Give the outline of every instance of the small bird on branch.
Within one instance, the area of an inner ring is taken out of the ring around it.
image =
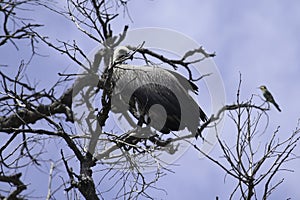
[[[266,87],[266,86],[263,85],[258,88],[262,91],[264,98],[265,96],[266,101],[271,103],[276,107],[279,112],[281,112],[281,108],[280,110],[279,106],[275,101],[272,95],[268,90]]]

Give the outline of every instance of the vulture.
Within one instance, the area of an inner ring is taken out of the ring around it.
[[[188,80],[183,76],[173,71],[165,69],[157,65],[145,65],[141,66],[126,64],[124,61],[130,57],[130,50],[124,46],[115,48],[113,55],[112,68],[113,66],[112,79],[113,88],[112,97],[112,111],[115,113],[120,113],[127,117],[129,111],[137,121],[135,125],[142,127],[144,125],[151,127],[164,134],[168,134],[172,131],[178,131],[186,129],[196,137],[199,136],[199,132],[200,120],[204,122],[207,121],[207,117],[204,111],[199,106],[190,94],[192,92],[196,94],[198,93],[198,87],[192,82]]]

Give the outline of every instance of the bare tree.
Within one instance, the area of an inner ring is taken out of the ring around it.
[[[43,43],[55,51],[63,54],[72,62],[81,67],[81,72],[69,74],[59,72],[60,78],[52,87],[39,90],[26,77],[26,68],[30,63],[21,62],[15,76],[11,77],[1,71],[0,110],[1,114],[0,119],[1,144],[0,153],[0,182],[6,185],[6,189],[0,190],[1,198],[14,199],[22,199],[26,198],[24,191],[28,188],[28,183],[22,182],[22,175],[26,170],[30,171],[31,167],[43,168],[46,163],[51,163],[49,174],[48,191],[45,195],[46,199],[54,199],[57,191],[64,190],[67,194],[67,198],[80,199],[82,195],[85,199],[103,199],[109,197],[128,199],[136,199],[141,196],[152,199],[151,190],[163,190],[155,187],[155,183],[170,170],[158,156],[162,151],[172,155],[176,150],[173,142],[194,138],[193,134],[172,138],[167,142],[161,138],[154,141],[147,138],[140,138],[133,142],[127,139],[138,130],[133,129],[121,134],[106,130],[111,109],[111,95],[113,86],[111,80],[112,72],[108,66],[113,66],[112,57],[113,49],[119,45],[125,38],[129,27],[125,25],[121,33],[117,34],[113,32],[112,23],[121,12],[130,18],[127,7],[128,1],[124,0],[83,0],[79,1],[71,0],[66,0],[65,10],[53,2],[45,2],[37,0],[25,0],[23,1],[2,1],[0,5],[0,11],[4,16],[0,41],[2,48],[10,41],[17,49],[19,40],[30,40],[30,49],[34,57],[37,53],[36,42]],[[206,154],[208,158],[217,164],[229,174],[238,180],[237,187],[231,196],[238,195],[245,199],[251,199],[255,194],[255,188],[263,182],[265,189],[263,197],[267,198],[274,188],[270,183],[275,174],[281,169],[283,163],[291,159],[292,153],[299,138],[298,129],[286,140],[280,143],[277,139],[277,130],[266,144],[264,154],[259,160],[255,159],[256,151],[252,144],[262,115],[266,115],[267,109],[260,105],[256,105],[251,102],[241,103],[238,96],[238,103],[220,108],[219,112],[212,116],[199,128],[202,132],[207,128],[214,125],[222,113],[229,112],[229,117],[236,123],[237,133],[235,151],[224,141],[218,138],[218,143],[224,154],[226,163],[222,163]],[[85,37],[101,47],[90,59],[85,51],[74,41],[67,41],[53,40],[46,35],[41,34],[38,28],[43,25],[28,22],[29,19],[21,18],[14,11],[20,9],[30,12],[31,5],[46,8],[49,12],[53,12],[72,22]],[[175,60],[145,48],[141,45],[137,47],[129,47],[133,52],[147,63],[156,62],[164,63],[176,69],[181,67],[187,71],[189,81],[196,81],[190,68],[191,64],[202,61],[215,55],[204,51],[202,47],[187,52],[179,59]],[[260,171],[262,165],[274,159],[266,173]],[[56,154],[48,160],[47,146],[57,147],[51,155]],[[78,113],[73,110],[85,106],[89,112]],[[150,175],[143,172],[150,166],[154,166],[154,172]],[[253,110],[261,111],[256,118],[251,118]],[[191,61],[187,59],[195,55],[199,58]],[[78,134],[74,124],[81,130],[83,134]],[[105,71],[99,75],[100,68],[104,66]],[[100,104],[95,106],[94,102],[98,97]],[[59,88],[62,84],[66,88],[63,92]],[[64,175],[58,175],[57,171],[65,171]],[[195,145],[196,150],[202,151]]]
[[[26,11],[30,12],[30,6],[37,6],[40,2],[37,0],[29,0],[19,1],[9,0],[5,0],[1,2],[0,8],[0,12],[3,17],[3,21],[1,21],[0,40],[0,46],[4,45],[9,42],[15,46],[18,50],[18,46],[15,41],[25,40],[29,40],[31,45],[32,52],[34,52],[34,46],[36,41],[35,36],[32,31],[37,28],[43,25],[36,23],[31,23],[32,19],[24,17],[19,14],[20,11]]]
[[[225,106],[216,116],[211,118],[212,122],[218,119],[220,114],[224,112],[228,112],[228,116],[233,123],[236,129],[236,137],[232,140],[224,140],[218,136],[218,140],[217,144],[220,150],[221,154],[217,159],[204,152],[195,145],[194,148],[203,154],[207,158],[223,170],[228,175],[236,181],[236,186],[230,195],[230,199],[267,199],[278,186],[284,182],[284,177],[276,182],[276,177],[283,171],[293,171],[285,167],[286,163],[299,157],[293,153],[297,145],[300,138],[300,128],[298,124],[295,130],[290,134],[285,134],[287,138],[279,138],[280,126],[273,131],[268,131],[269,118],[268,114],[269,106],[265,107],[266,102],[258,106],[252,103],[256,96],[252,96],[247,102],[241,102],[240,98],[241,76],[238,88],[236,104]],[[263,188],[263,193],[256,190]]]

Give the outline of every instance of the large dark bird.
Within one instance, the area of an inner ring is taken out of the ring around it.
[[[178,73],[156,66],[149,65],[141,66],[137,66],[125,64],[122,61],[130,52],[128,48],[124,47],[118,47],[114,52],[113,61],[114,65],[112,79],[114,87],[112,95],[112,111],[116,113],[121,113],[128,117],[127,112],[128,110],[138,121],[138,126],[145,124],[150,126],[164,134],[168,134],[172,131],[178,131],[186,128],[197,137],[199,133],[200,118],[203,122],[207,121],[207,116],[190,95],[189,92],[193,92],[197,94],[198,90],[197,86]]]

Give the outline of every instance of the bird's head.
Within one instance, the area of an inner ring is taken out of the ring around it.
[[[127,58],[131,58],[130,51],[126,46],[121,46],[117,47],[114,51],[113,56],[113,61],[114,63],[119,62],[124,62]]]
[[[265,85],[261,85],[259,88],[260,90],[264,92],[265,91],[267,91],[267,89]]]

